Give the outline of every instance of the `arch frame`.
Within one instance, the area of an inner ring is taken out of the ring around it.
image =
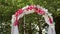
[[[29,6],[28,4],[27,6],[17,10],[15,13],[15,14],[12,15],[12,18],[11,23],[12,21],[11,28],[11,34],[19,34],[18,27],[18,20],[24,16],[26,13],[26,15],[32,13],[36,12],[38,14],[43,16],[45,20],[45,22],[49,25],[48,32],[46,33],[51,34],[56,34],[55,29],[55,25],[53,19],[52,14],[48,12],[48,10],[38,5],[31,5]],[[52,33],[52,31],[53,31],[53,32]]]

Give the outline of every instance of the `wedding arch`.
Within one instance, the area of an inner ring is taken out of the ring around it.
[[[42,15],[43,18],[44,16],[45,22],[49,25],[48,30],[48,32],[46,33],[51,34],[56,34],[55,31],[55,27],[53,19],[52,15],[51,17],[52,14],[48,12],[48,10],[38,5],[31,5],[29,6],[28,4],[27,6],[17,10],[17,12],[14,12],[16,13],[12,15],[12,18],[11,23],[12,21],[11,28],[11,34],[19,34],[18,27],[18,20],[24,16],[26,13],[26,15],[32,13],[36,12],[37,14]]]

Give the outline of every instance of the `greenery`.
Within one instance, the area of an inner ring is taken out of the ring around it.
[[[11,30],[10,24],[11,24],[11,18],[12,16],[19,9],[27,5],[39,5],[45,8],[48,9],[49,12],[52,13],[52,16],[53,16],[54,20],[56,23],[57,21],[59,22],[58,19],[60,20],[59,18],[57,19],[57,17],[60,17],[60,0],[0,0],[0,34],[10,34],[11,31],[10,30]],[[44,21],[42,17],[34,13],[33,14],[26,15],[25,18],[26,20],[25,21],[26,21],[26,29],[28,29],[28,31],[30,31],[31,34],[31,31],[35,31],[36,29],[33,30],[30,28],[31,27],[31,23],[37,24],[38,26],[41,27],[41,21],[40,21],[40,24],[39,24],[39,19],[42,20],[42,22],[44,23]],[[24,28],[23,28],[23,25],[20,25],[23,24],[23,21],[22,20],[24,20],[24,17],[20,20],[21,21],[21,24],[19,24],[19,29],[21,29],[22,31],[20,31],[20,33],[23,33],[23,30]],[[33,24],[32,27],[33,27]],[[27,17],[29,17],[27,18]],[[31,22],[31,21],[33,21]],[[56,19],[55,19],[56,18]],[[34,19],[34,20],[33,20]],[[57,19],[57,20],[56,19]],[[29,25],[30,24],[30,25]],[[39,24],[39,25],[38,24]],[[27,26],[28,25],[28,26]]]

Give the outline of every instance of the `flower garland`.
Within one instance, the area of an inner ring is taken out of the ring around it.
[[[52,19],[51,13],[48,12],[48,10],[38,5],[37,6],[35,5],[28,6],[27,4],[27,6],[22,8],[18,10],[17,11],[13,16],[12,14],[12,20],[10,21],[12,21],[11,34],[19,34],[18,29],[18,22],[19,18],[21,18],[26,14],[28,14],[36,12],[38,14],[43,16],[45,20],[45,21],[49,26],[48,30],[48,34],[55,34],[55,27],[53,21],[53,17]],[[53,31],[53,32],[52,33],[52,31]]]

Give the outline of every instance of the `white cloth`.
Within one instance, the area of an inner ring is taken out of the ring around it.
[[[11,34],[19,34],[18,28],[17,24],[16,26],[14,26],[15,18],[16,20],[15,15],[12,15],[12,19],[11,30]]]
[[[48,32],[46,33],[51,34],[56,34],[55,29],[54,23],[51,24],[49,21],[48,15],[51,19],[52,17],[53,16],[49,15],[46,14],[42,16],[44,17],[46,23],[49,25],[48,30]]]
[[[56,34],[54,24],[53,26],[49,26],[48,30],[48,34]]]
[[[19,34],[18,30],[18,26],[13,26],[11,32],[11,34]]]

